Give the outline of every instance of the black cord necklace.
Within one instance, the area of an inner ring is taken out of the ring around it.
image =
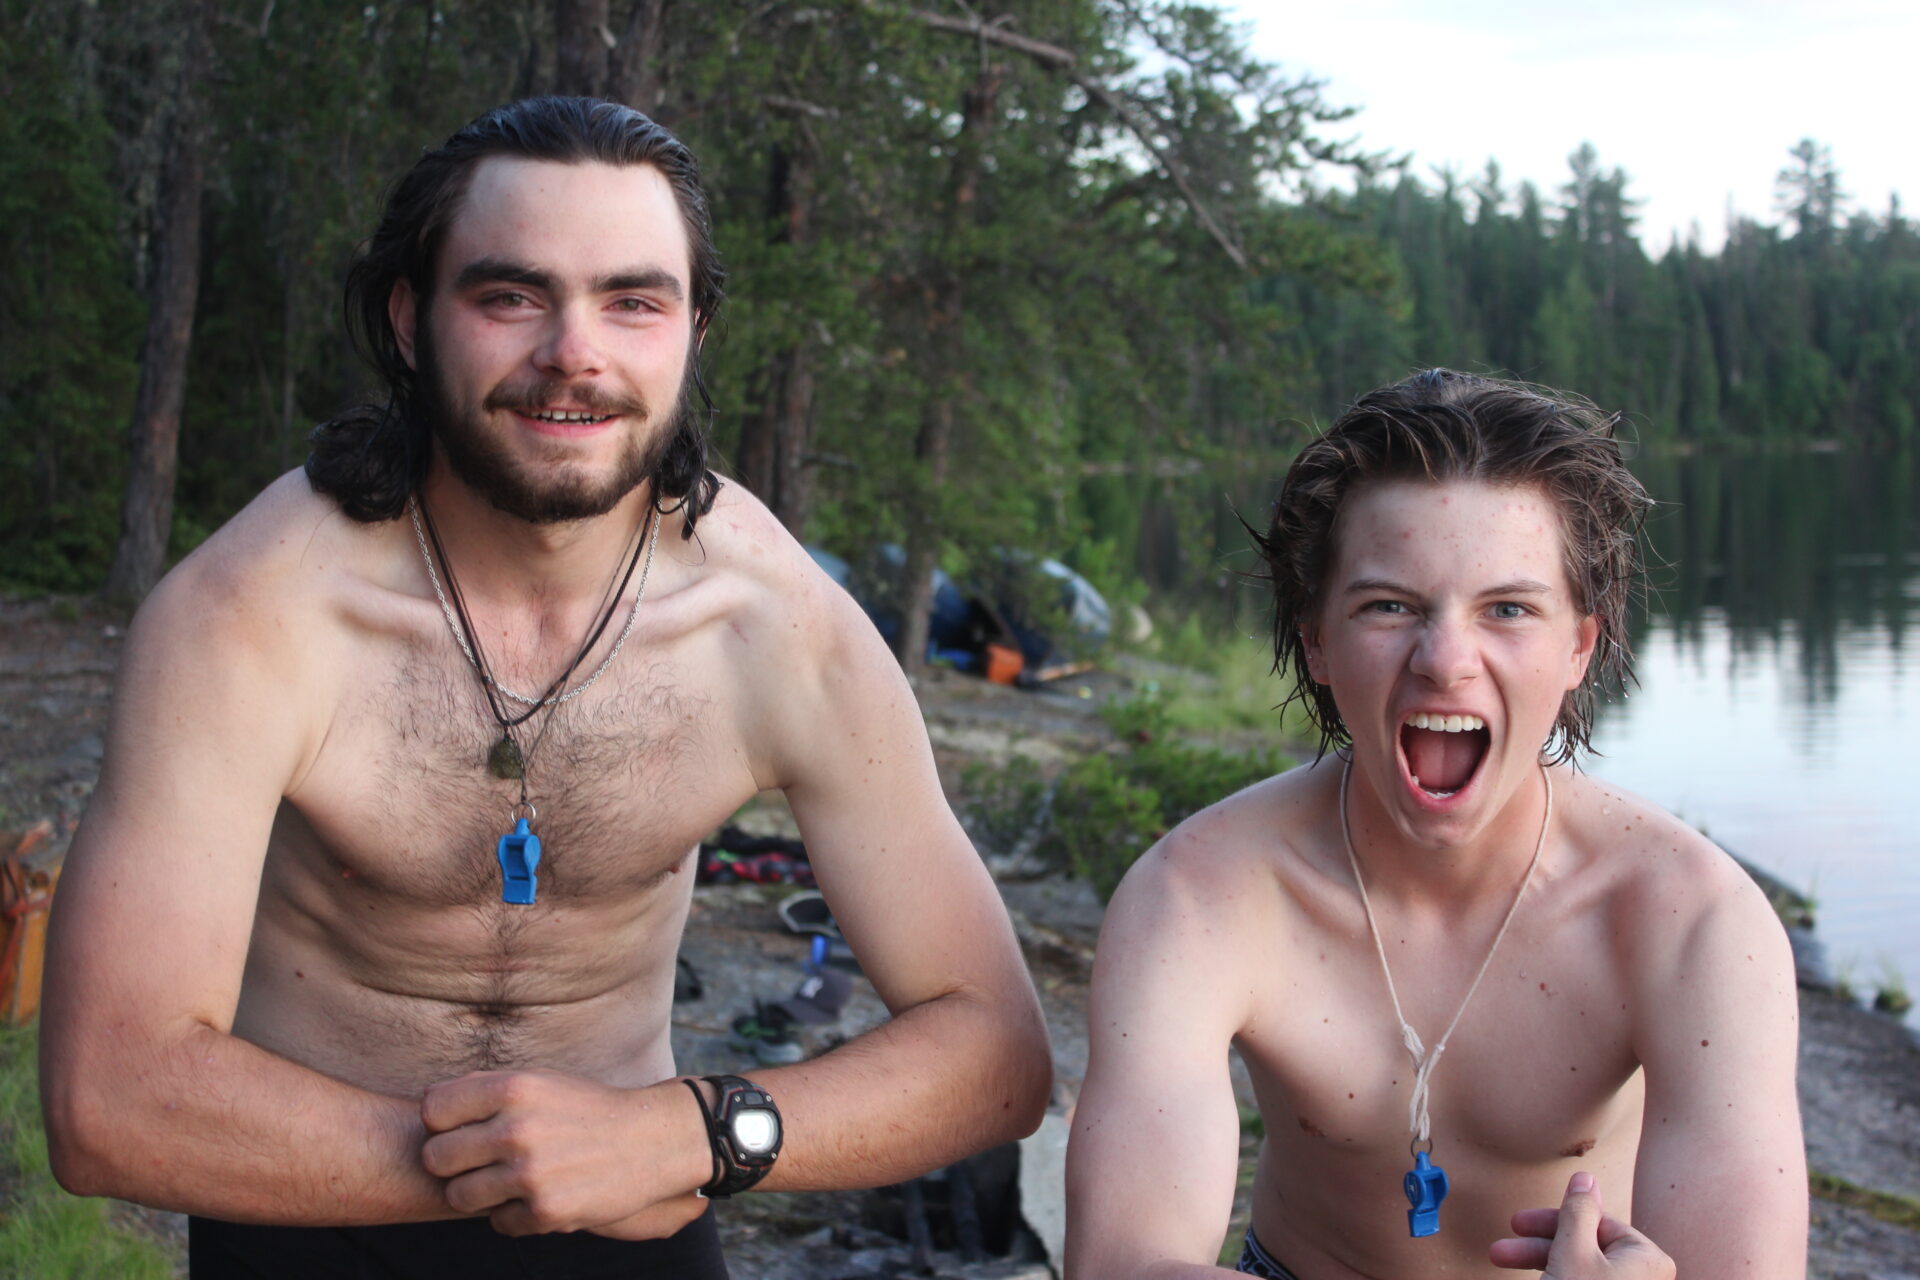
[[[649,577],[659,517],[657,510],[638,536],[624,570],[606,597],[598,618],[569,664],[535,699],[513,693],[494,677],[452,566],[429,513],[416,495],[411,505],[418,517],[415,530],[431,581],[457,641],[476,672],[490,714],[502,732],[488,752],[486,766],[495,777],[519,782],[519,796],[511,811],[515,826],[500,837],[495,854],[503,871],[503,901],[531,905],[537,890],[536,869],[541,857],[541,840],[529,827],[539,814],[529,799],[527,776],[534,756],[552,724],[558,705],[587,690],[607,669],[630,633]],[[641,561],[643,547],[647,560],[626,626],[605,660],[588,678],[570,690],[565,687],[604,634]],[[543,710],[549,712],[524,751],[514,732]],[[505,703],[509,699],[525,704],[526,710],[512,713]],[[440,591],[439,575],[434,573],[435,559],[446,579],[446,593]]]

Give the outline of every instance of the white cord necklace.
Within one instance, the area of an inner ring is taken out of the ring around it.
[[[1410,1147],[1415,1157],[1415,1168],[1404,1177],[1403,1188],[1412,1206],[1408,1213],[1410,1233],[1416,1237],[1438,1233],[1438,1209],[1449,1188],[1444,1169],[1431,1163],[1432,1144],[1429,1105],[1431,1076],[1501,944],[1541,858],[1553,811],[1553,790],[1550,772],[1543,763],[1541,771],[1546,790],[1545,808],[1536,846],[1520,885],[1475,976],[1441,1036],[1429,1052],[1404,1015],[1353,843],[1347,799],[1353,764],[1348,759],[1341,778],[1340,812],[1346,851],[1402,1037],[1416,1071],[1409,1106]]]

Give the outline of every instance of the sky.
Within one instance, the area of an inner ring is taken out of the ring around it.
[[[1327,101],[1361,110],[1329,134],[1355,138],[1367,148],[1412,154],[1413,171],[1427,181],[1441,165],[1471,177],[1496,158],[1510,186],[1528,178],[1550,196],[1568,179],[1567,157],[1583,142],[1594,143],[1601,166],[1626,170],[1629,196],[1640,198],[1641,242],[1654,255],[1697,224],[1703,246],[1715,250],[1724,238],[1728,209],[1762,222],[1778,222],[1773,183],[1796,142],[1809,137],[1829,147],[1848,200],[1844,207],[1885,215],[1890,192],[1899,192],[1908,217],[1920,202],[1920,98],[1912,65],[1920,52],[1920,4],[1913,0],[1623,0],[1578,5],[1539,0],[1311,0],[1243,0],[1225,6],[1250,23],[1254,51],[1289,75],[1324,79]]]

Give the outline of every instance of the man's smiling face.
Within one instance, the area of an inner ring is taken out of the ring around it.
[[[538,524],[603,515],[648,477],[683,415],[694,336],[689,298],[690,250],[684,219],[666,177],[653,167],[493,158],[478,165],[441,249],[432,297],[423,309],[404,283],[395,290],[391,311],[403,349],[421,376],[425,410],[456,474],[497,508]]]
[[[1336,553],[1307,643],[1312,678],[1329,686],[1353,740],[1354,768],[1404,836],[1424,846],[1451,847],[1470,842],[1495,819],[1534,772],[1565,695],[1584,678],[1597,632],[1595,620],[1579,611],[1567,580],[1561,519],[1552,500],[1538,487],[1461,482],[1395,482],[1367,485],[1345,498],[1335,531]]]

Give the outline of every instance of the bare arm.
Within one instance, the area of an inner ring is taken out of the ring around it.
[[[1046,1102],[1051,1072],[1044,1022],[1003,905],[980,860],[944,801],[918,705],[870,623],[757,502],[730,487],[703,526],[697,569],[706,594],[690,598],[684,669],[712,693],[738,755],[734,761],[763,789],[784,789],[802,829],[817,877],[861,963],[893,1015],[890,1021],[816,1061],[750,1075],[777,1100],[785,1129],[780,1158],[762,1187],[780,1191],[894,1183],[1032,1131]],[[486,1214],[508,1233],[587,1229],[616,1237],[668,1234],[706,1207],[692,1195],[711,1175],[708,1139],[694,1098],[680,1079],[622,1090],[550,1071],[482,1072],[431,1086],[422,1101],[424,1166],[446,1180],[446,1199],[459,1212]]]
[[[896,665],[858,609],[780,533],[757,549],[767,559],[789,558],[778,588],[711,627],[747,694],[739,735],[763,787],[782,786],[801,825],[816,875],[839,924],[893,1016],[890,1021],[814,1061],[749,1074],[773,1096],[783,1116],[784,1143],[765,1190],[847,1188],[895,1183],[1032,1131],[1044,1106],[1051,1072],[1043,1021],[1003,905],[983,865],[944,801],[917,706]],[[612,1236],[654,1236],[671,1231],[705,1207],[690,1195],[710,1174],[708,1141],[692,1096],[679,1080],[623,1092],[546,1072],[480,1074],[433,1087],[425,1099],[427,1166],[450,1179],[448,1197],[462,1211],[486,1211],[503,1231],[593,1229]],[[716,550],[741,534],[736,526],[712,535]]]
[[[354,1223],[448,1216],[437,1183],[418,1164],[418,1104],[353,1088],[231,1036],[268,836],[279,799],[295,784],[325,726],[315,726],[291,652],[301,621],[276,613],[271,590],[235,580],[209,548],[173,574],[144,606],[128,640],[101,782],[70,853],[53,919],[42,1035],[42,1089],[54,1172],[68,1189],[245,1221]]]
[[[1167,1279],[1222,1275],[1214,1265],[1231,1210],[1238,1166],[1238,1116],[1228,1066],[1228,1048],[1245,1015],[1245,985],[1234,982],[1235,958],[1224,942],[1236,931],[1221,914],[1226,896],[1217,889],[1217,852],[1187,826],[1173,833],[1131,869],[1110,904],[1097,952],[1090,1009],[1090,1061],[1068,1148],[1068,1280]]]
[[[1034,1130],[1050,1088],[1051,1066],[1044,1021],[1004,906],[987,871],[944,799],[920,711],[897,665],[856,605],[806,563],[800,610],[829,641],[812,652],[809,672],[797,674],[768,731],[779,755],[768,763],[786,790],[835,918],[893,1016],[890,1021],[818,1060],[755,1075],[774,1095],[787,1119],[788,1143],[765,1186],[779,1190],[883,1185],[911,1177]]]
[[[1804,1149],[1795,1090],[1797,1000],[1792,960],[1785,936],[1761,894],[1730,860],[1714,855],[1709,874],[1692,877],[1688,891],[1701,897],[1693,925],[1641,978],[1637,1048],[1646,1073],[1645,1118],[1636,1168],[1633,1225],[1673,1258],[1685,1280],[1743,1277],[1747,1280],[1797,1280],[1804,1275],[1808,1209]]]

